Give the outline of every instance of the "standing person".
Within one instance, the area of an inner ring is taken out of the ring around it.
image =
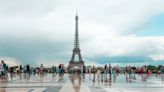
[[[2,77],[5,82],[6,69],[6,65],[2,59],[1,63],[3,68],[2,75],[4,76]]]
[[[61,73],[63,76],[65,71],[64,70],[64,65],[62,63],[61,68]]]
[[[27,76],[27,66],[25,64],[23,68],[24,80]]]
[[[105,82],[107,82],[107,78],[108,70],[107,63],[104,67],[104,78]]]
[[[101,82],[103,82],[103,78],[104,70],[103,68],[101,71]]]
[[[120,73],[119,69],[119,66],[117,66],[116,69],[116,75],[119,76],[119,71]]]
[[[42,63],[40,66],[40,77],[43,77],[44,75],[44,67]]]
[[[29,63],[26,67],[27,73],[26,77],[27,75],[27,79],[31,78],[30,77],[30,67]]]
[[[4,71],[4,79],[6,82],[8,75],[8,65],[3,61],[2,60]]]
[[[8,78],[9,68],[7,64],[6,65],[6,75],[5,76],[7,82],[9,78],[9,76]]]
[[[22,79],[22,71],[23,69],[21,64],[19,67],[19,71],[18,69],[20,79]]]
[[[96,70],[94,66],[93,65],[92,71],[93,69],[93,82],[95,82],[95,78]]]
[[[6,81],[8,76],[8,66],[7,65],[4,61],[3,59],[1,62],[1,64],[2,70],[1,68],[2,78],[5,82]]]
[[[13,79],[14,75],[14,67],[10,67],[10,75],[11,81]]]
[[[112,69],[113,81],[116,82],[116,69],[115,65],[113,69],[112,67]]]
[[[109,65],[109,78],[111,78],[112,74],[112,67],[110,63]]]
[[[150,69],[147,69],[147,77],[150,78],[152,73]]]
[[[89,79],[91,79],[91,74],[92,70],[91,66],[89,66]]]
[[[142,81],[146,81],[147,69],[145,65],[143,68],[143,70]]]
[[[97,77],[99,83],[100,81],[100,77],[101,71],[99,67],[97,70]]]
[[[128,83],[128,74],[129,72],[128,67],[127,65],[125,70],[126,74],[126,80]]]
[[[128,70],[129,78],[130,79],[132,79],[132,69],[130,65],[129,66]]]
[[[52,66],[52,77],[55,77],[56,73],[56,66]]]
[[[85,79],[86,69],[86,68],[83,64],[83,79]]]
[[[82,76],[83,74],[83,66],[84,65],[80,66],[80,72]]]
[[[161,73],[161,78],[163,84],[164,81],[164,66],[162,66],[160,67]]]
[[[0,71],[1,75],[0,76],[2,82],[4,78],[3,79],[4,75],[4,70],[2,61],[1,60],[0,67]]]
[[[133,78],[133,74],[131,73],[133,73],[132,66],[131,68],[130,64],[128,69],[129,77],[128,82],[132,82]]]
[[[61,78],[61,63],[58,67],[59,71],[59,75]]]

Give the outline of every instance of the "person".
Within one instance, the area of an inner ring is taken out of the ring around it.
[[[100,77],[101,71],[99,67],[97,70],[97,77],[99,83],[100,81]]]
[[[27,76],[27,65],[24,65],[23,68],[24,80]]]
[[[84,69],[83,65],[81,66],[80,67],[80,72],[82,76],[83,74],[83,67]]]
[[[128,76],[129,72],[128,67],[127,65],[125,70],[126,74],[126,80],[128,83]]]
[[[43,64],[41,64],[40,69],[40,77],[43,77],[44,75],[44,68]]]
[[[104,67],[104,79],[107,83],[107,78],[108,70],[107,63]]]
[[[95,82],[95,79],[96,69],[94,65],[92,69],[93,73],[93,82]]]
[[[132,79],[132,68],[129,64],[128,72],[129,76],[129,79]]]
[[[92,69],[90,65],[89,66],[89,73],[88,71],[89,75],[89,79],[91,79],[91,73]]]
[[[56,73],[56,66],[52,66],[52,77],[55,77]]]
[[[8,67],[6,63],[5,63],[3,59],[1,62],[1,67],[2,79],[3,80],[5,81],[8,80]]]
[[[103,82],[103,77],[104,69],[102,69],[101,72],[101,82]]]
[[[161,78],[163,84],[164,82],[164,66],[161,66],[160,68],[161,74]]]
[[[147,77],[150,78],[152,73],[150,69],[147,69]]]
[[[26,71],[27,75],[26,76],[28,80],[30,77],[30,65],[28,65],[30,64],[26,65],[26,69],[27,73]]]
[[[116,75],[119,76],[119,71],[120,73],[119,69],[119,66],[117,66],[116,69]]]
[[[115,65],[113,69],[112,67],[112,69],[113,81],[116,82],[116,69]]]
[[[2,60],[4,71],[4,80],[8,79],[7,78],[8,71],[8,67],[6,63],[3,61]]]
[[[22,71],[23,69],[21,64],[19,67],[19,71],[18,69],[20,79],[22,79]]]
[[[83,79],[85,79],[86,68],[83,64]]]
[[[109,65],[109,78],[111,78],[112,74],[112,67],[110,63]]]
[[[59,75],[61,78],[61,67],[62,67],[60,63],[58,67],[59,71]]]
[[[143,74],[141,75],[142,79],[142,81],[146,81],[147,80],[146,77],[147,69],[145,65],[142,69]]]
[[[10,67],[10,76],[11,80],[13,80],[14,74],[14,67]]]
[[[134,78],[133,75],[133,70],[131,66],[129,64],[128,73],[129,75],[128,82],[132,82],[133,78]]]
[[[2,62],[4,61],[1,61],[0,66],[0,77],[2,82],[4,78],[3,79],[4,75],[4,71],[3,64]]]

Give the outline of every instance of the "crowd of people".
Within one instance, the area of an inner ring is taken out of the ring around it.
[[[43,66],[45,65],[41,64],[40,67],[32,68],[34,67],[32,67],[28,64],[23,66],[21,65],[17,66],[13,66],[9,67],[4,61],[3,59],[0,64],[0,81],[3,82],[8,81],[9,79],[13,80],[13,78],[19,77],[19,79],[28,79],[26,80],[30,79],[31,76],[35,76],[42,77],[47,76],[48,73],[51,73],[53,78],[54,77],[55,77],[58,73],[60,77],[61,76],[64,74],[65,70],[64,71],[64,67],[61,63],[58,67],[54,66],[50,67],[52,68],[47,68]]]
[[[119,76],[119,74],[124,74],[126,76],[126,80],[129,82],[133,80],[137,80],[136,79],[135,75],[138,74],[142,75],[141,76],[142,81],[146,81],[146,79],[150,78],[152,75],[152,70],[146,66],[141,67],[138,69],[135,68],[129,65],[130,66],[128,66],[124,69],[120,69],[119,66],[113,66],[112,68],[111,64],[107,65],[107,64],[103,67],[101,67],[89,66],[89,69],[85,71],[87,72],[85,73],[89,73],[89,77],[93,72],[94,78],[93,78],[94,80],[97,74],[97,78],[99,81],[100,77],[103,82],[103,80],[106,81],[111,80],[113,78],[114,83],[115,81],[117,76]],[[155,72],[156,76],[157,77],[161,77],[164,82],[164,69],[162,66],[160,69]]]
[[[120,69],[119,66],[112,66],[110,63],[108,66],[106,63],[104,67],[102,67],[88,66],[87,69],[84,65],[80,72],[77,73],[82,74],[89,74],[89,77],[90,79],[92,74],[93,76],[93,82],[97,79],[103,81],[112,81],[112,79],[114,83],[117,77],[120,73],[125,75],[126,76],[126,80],[129,82],[136,79],[135,74],[136,76],[136,73],[141,75],[143,81],[146,81],[146,79],[150,78],[152,74],[152,73],[151,69],[150,69],[145,66],[141,67],[138,71],[137,69],[129,65],[124,69]],[[2,82],[4,81],[8,81],[10,77],[11,81],[14,77],[19,77],[19,79],[24,79],[22,78],[29,79],[30,79],[31,76],[35,76],[42,77],[47,76],[48,73],[51,73],[52,75],[52,77],[54,77],[58,74],[59,76],[63,76],[65,72],[66,73],[67,73],[67,69],[65,68],[63,64],[61,64],[58,66],[52,66],[51,68],[47,68],[42,64],[38,67],[34,68],[29,65],[29,64],[22,66],[23,65],[9,67],[4,61],[3,59],[0,64],[0,78]],[[161,69],[158,70],[156,74],[157,76],[161,76],[161,74],[164,81],[163,74],[164,76],[164,70],[162,66]],[[72,73],[76,73],[75,69]]]

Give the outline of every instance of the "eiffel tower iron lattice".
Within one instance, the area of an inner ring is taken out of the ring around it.
[[[79,40],[78,26],[78,16],[76,13],[75,20],[75,36],[74,43],[74,47],[71,59],[69,62],[68,69],[68,71],[75,67],[75,66],[81,68],[85,67],[84,66],[84,61],[82,59],[80,47]],[[78,55],[78,59],[80,60],[76,61],[75,60],[75,56]]]

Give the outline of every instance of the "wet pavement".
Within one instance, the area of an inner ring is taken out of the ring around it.
[[[127,80],[126,75],[122,74],[116,77],[115,81],[114,78],[106,78],[109,80],[104,80],[104,76],[100,76],[100,78],[97,78],[97,74],[94,78],[94,75],[84,74],[86,75],[70,75],[66,74],[62,76],[58,77],[60,76],[58,75],[54,77],[53,78],[51,74],[48,74],[46,77],[32,76],[28,79],[19,79],[18,77],[14,77],[13,80],[10,80],[7,82],[0,83],[0,92],[164,92],[164,80],[163,82],[161,76],[156,77],[156,75],[153,75],[145,81],[143,81],[141,75],[135,75],[135,79],[128,79]]]

